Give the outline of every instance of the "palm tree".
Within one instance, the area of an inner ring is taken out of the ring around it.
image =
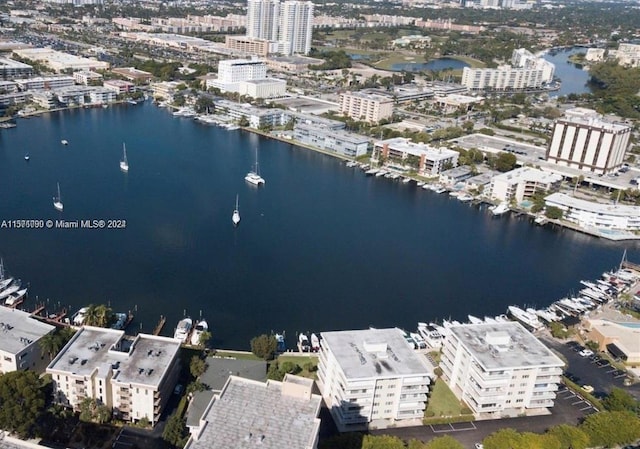
[[[102,304],[98,305],[90,304],[85,315],[85,319],[83,324],[92,326],[103,327],[108,327],[113,316],[111,308],[108,307]]]
[[[42,352],[49,355],[50,361],[59,352],[62,346],[61,341],[56,332],[50,332],[42,337],[38,342],[40,346]]]

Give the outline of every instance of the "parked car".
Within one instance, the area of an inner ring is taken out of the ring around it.
[[[587,393],[592,393],[594,392],[594,388],[590,385],[584,385],[580,388]]]
[[[584,349],[579,352],[579,354],[580,356],[585,357],[590,357],[595,354],[593,352],[593,351],[589,349]]]

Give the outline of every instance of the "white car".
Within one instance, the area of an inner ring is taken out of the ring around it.
[[[474,449],[484,449],[484,447],[482,443],[475,443],[474,447],[476,448]]]
[[[593,355],[594,354],[592,350],[588,349],[584,349],[579,352],[579,354],[580,356],[585,357],[589,357]]]

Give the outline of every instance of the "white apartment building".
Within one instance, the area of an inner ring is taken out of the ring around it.
[[[132,83],[127,81],[121,80],[111,79],[113,80],[105,80],[103,83],[103,87],[113,90],[117,94],[121,94],[130,93],[135,91],[135,85]]]
[[[339,101],[341,114],[348,116],[356,120],[365,121],[369,123],[377,123],[382,120],[390,118],[393,114],[394,104],[393,98],[386,96],[373,93],[356,91],[354,92],[344,92],[340,94]]]
[[[402,331],[396,328],[327,332],[322,333],[321,348],[319,355],[318,378],[317,382],[323,397],[333,416],[335,423],[340,431],[360,430],[369,427],[384,428],[405,420],[422,420],[428,397],[429,387],[433,375],[420,355],[410,348],[404,338]]]
[[[211,87],[219,89],[224,92],[235,92],[255,98],[275,98],[284,96],[286,92],[286,81],[273,78],[267,78],[266,62],[256,59],[237,59],[233,60],[219,61],[218,74],[218,79],[207,79],[206,84],[207,88]]]
[[[414,143],[408,138],[397,137],[380,141],[374,142],[374,154],[377,154],[387,160],[387,165],[392,165],[395,167],[406,167],[415,170],[420,174],[426,176],[437,176],[444,170],[457,166],[459,155],[457,151],[451,150],[444,148],[435,148],[423,143]],[[408,161],[411,158],[416,158],[417,162],[417,167],[409,165]]]
[[[47,367],[46,372],[52,376],[55,402],[76,409],[85,398],[92,398],[112,409],[117,416],[125,421],[136,422],[144,418],[155,424],[172,393],[179,373],[179,359],[180,341],[171,338],[140,334],[135,337],[126,336],[124,331],[86,326],[80,329]]]
[[[20,370],[43,368],[38,366],[42,355],[39,340],[46,335],[54,331],[55,327],[33,318],[29,313],[16,309],[12,309],[5,307],[0,307],[0,374]]]
[[[95,72],[87,71],[79,71],[73,73],[74,80],[77,84],[88,85],[92,83],[100,82],[103,78],[101,74]]]
[[[117,98],[117,93],[112,89],[105,87],[95,87],[88,92],[91,105],[92,104],[106,104],[115,102]]]
[[[546,206],[553,206],[563,210],[563,218],[585,229],[632,231],[636,231],[640,230],[640,207],[636,206],[615,204],[607,204],[597,203],[577,198],[561,193],[554,193],[545,198],[545,202]]]
[[[311,1],[288,0],[283,2],[281,7],[280,30],[279,40],[282,45],[280,52],[285,55],[302,54],[308,54],[311,49],[312,34],[313,16],[314,7]]]
[[[19,79],[15,81],[21,91],[29,90],[48,90],[71,86],[75,85],[74,77],[70,76],[44,76],[42,77],[37,77],[25,79]]]
[[[0,78],[5,80],[9,79],[13,79],[17,77],[28,76],[33,74],[33,69],[31,65],[26,64],[6,58],[0,58]]]
[[[282,382],[268,380],[266,383],[234,376],[230,376],[218,397],[214,396],[206,409],[198,427],[192,430],[192,435],[184,449],[224,449],[257,447],[263,449],[316,449],[320,424],[319,414],[322,401],[321,396],[312,393],[314,380],[286,374]]]
[[[486,89],[504,91],[524,90],[540,88],[552,81],[555,70],[555,65],[540,57],[537,57],[524,48],[514,50],[512,57],[512,65],[503,65],[496,68],[464,68],[461,84],[471,90],[482,90]]]
[[[153,93],[153,98],[162,98],[166,100],[172,101],[174,95],[176,94],[178,86],[184,83],[176,81],[167,81],[165,82],[152,83],[150,86]],[[206,86],[209,87],[209,85]]]
[[[561,166],[576,168],[581,170],[598,174],[606,174],[618,170],[623,164],[631,133],[631,127],[623,124],[605,122],[600,114],[593,110],[584,108],[575,108],[566,111],[565,117],[555,120],[551,141],[546,154],[546,160]]]
[[[620,43],[617,50],[609,50],[609,56],[617,59],[619,64],[630,67],[640,67],[640,44]]]
[[[262,79],[267,78],[267,72],[266,63],[258,59],[235,59],[231,60],[223,60],[219,62],[218,69],[218,77],[217,81],[221,83],[237,83],[243,81]]]
[[[323,150],[351,158],[355,158],[366,154],[369,144],[369,138],[346,131],[327,128],[316,125],[310,125],[303,123],[296,123],[294,127],[294,139],[299,142],[310,145]]]
[[[558,187],[562,180],[562,176],[558,174],[543,171],[530,167],[521,167],[493,177],[489,188],[489,196],[494,200],[502,202],[513,202],[520,203],[525,200],[531,198],[535,193],[540,191],[547,192]]]
[[[241,95],[245,95],[254,98],[281,98],[285,96],[286,92],[286,82],[287,81],[273,78],[268,78],[266,79],[246,81],[239,83],[238,92]]]
[[[501,415],[505,413],[514,414],[525,412],[526,410],[553,407],[564,363],[519,323],[515,322],[489,324],[468,324],[451,326],[443,342],[440,366],[443,372],[443,378],[456,396],[470,407],[475,414]]]
[[[277,41],[280,16],[280,0],[248,0],[247,5],[247,37]]]

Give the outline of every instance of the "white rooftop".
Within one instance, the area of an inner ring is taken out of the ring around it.
[[[26,69],[31,68],[31,66],[27,64],[21,62],[6,58],[0,58],[0,69],[8,68],[12,69],[19,68]]]
[[[640,217],[640,207],[631,205],[609,204],[598,203],[573,197],[563,193],[553,193],[545,198],[545,200],[572,208],[603,215],[627,217]]]
[[[302,390],[310,391],[314,381],[294,376],[286,376],[284,382],[270,380],[265,383],[231,376],[218,399],[214,398],[203,419],[207,423],[196,441],[191,439],[185,449],[245,449],[249,448],[274,449],[313,449],[318,433],[320,421],[317,417],[321,406],[321,397],[316,394],[304,396],[295,393]],[[290,394],[289,388],[295,392]]]
[[[509,183],[514,184],[520,182],[534,182],[546,184],[559,182],[562,180],[562,176],[558,174],[544,171],[529,167],[522,167],[495,176],[494,179],[497,180],[507,181]]]
[[[54,326],[42,322],[32,317],[29,313],[0,306],[0,350],[12,354],[17,354],[27,346],[54,330]]]
[[[347,379],[374,378],[395,378],[401,376],[419,375],[423,376],[432,374],[420,356],[409,347],[401,330],[396,328],[382,329],[353,330],[345,331],[323,332],[321,345],[333,354]]]
[[[425,155],[428,160],[442,160],[457,156],[459,153],[456,151],[443,148],[435,148],[423,143],[414,143],[409,138],[397,137],[375,142],[375,147],[382,147],[386,144],[392,150],[398,151],[420,157],[420,156]]]
[[[114,369],[114,381],[124,383],[156,386],[160,384],[168,367],[176,356],[180,348],[180,341],[171,338],[140,334],[134,340],[125,336],[124,331],[87,326],[83,326],[74,336],[47,368],[47,372],[52,371],[70,373],[74,375],[85,376],[91,375],[95,370]]]
[[[507,369],[551,366],[549,367],[564,366],[563,362],[519,323],[515,322],[508,323],[468,324],[452,326],[449,329],[466,349],[486,371]]]
[[[628,126],[623,124],[608,122],[603,120],[601,115],[594,110],[586,108],[572,108],[565,111],[565,116],[557,120],[558,122],[563,123],[586,125],[603,129],[603,130],[611,132],[618,132],[631,128]]]

